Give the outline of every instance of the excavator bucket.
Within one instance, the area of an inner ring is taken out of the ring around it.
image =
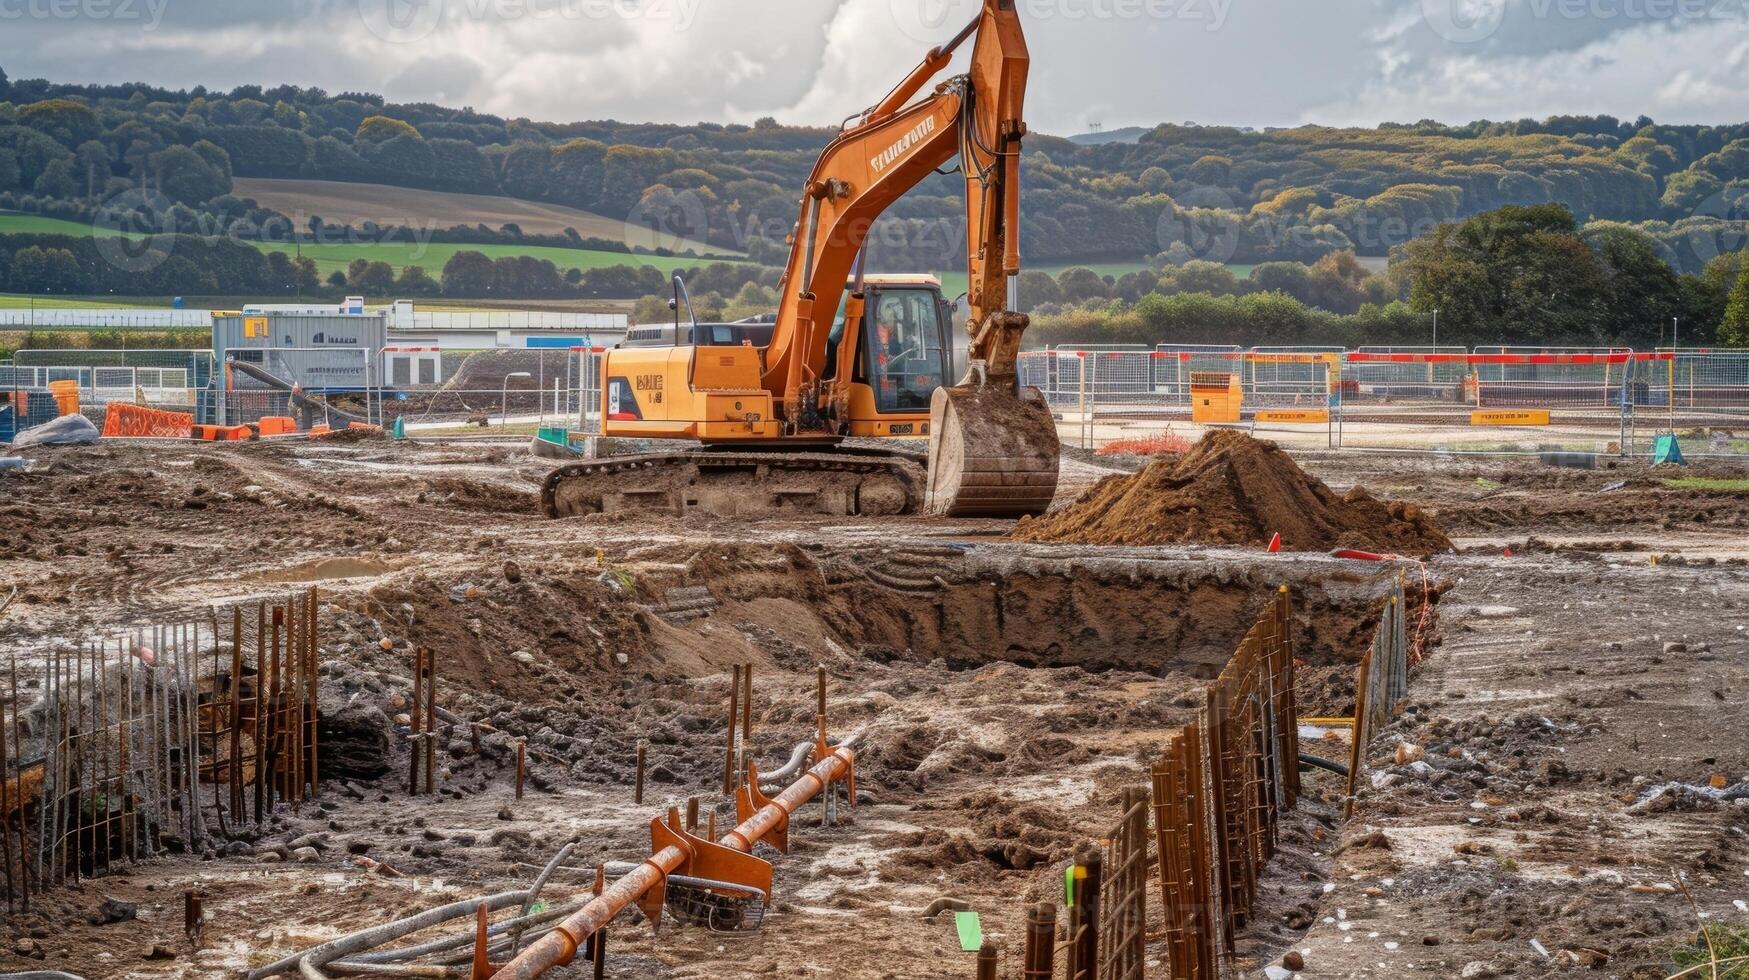
[[[1054,496],[1057,482],[1059,445],[1055,421],[1041,393],[1035,388],[995,383],[983,386],[965,385],[938,388],[932,395],[928,469],[925,507],[929,513],[945,516],[1014,517],[1044,513]]]

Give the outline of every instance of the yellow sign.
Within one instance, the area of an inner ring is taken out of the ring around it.
[[[1256,422],[1321,424],[1328,423],[1330,418],[1328,410],[1258,410],[1254,417]]]
[[[1471,412],[1471,424],[1478,426],[1544,426],[1550,424],[1550,412],[1546,410],[1485,410]]]
[[[243,320],[245,337],[253,338],[270,336],[268,317],[248,317]]]

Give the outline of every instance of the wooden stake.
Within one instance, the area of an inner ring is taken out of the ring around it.
[[[524,782],[526,770],[525,754],[526,750],[526,738],[518,738],[516,742],[515,796],[519,801],[524,795]]]
[[[727,744],[724,768],[723,791],[725,795],[732,795],[736,790],[735,782],[737,774],[735,763],[736,731],[738,708],[738,697],[741,684],[741,665],[734,665],[729,703]]]
[[[419,769],[421,753],[421,747],[418,740],[423,716],[421,700],[422,696],[425,650],[421,647],[414,650],[414,657],[412,702],[410,708],[410,764],[408,790],[410,797],[419,793]]]
[[[436,724],[435,708],[437,688],[435,656],[428,648],[425,653],[427,669],[426,688],[426,739],[424,748],[426,757],[424,778],[425,782],[425,793],[429,795],[434,792],[434,777],[436,757],[436,746],[435,742]]]

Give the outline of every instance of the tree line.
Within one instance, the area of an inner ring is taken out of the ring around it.
[[[231,194],[233,176],[363,181],[548,201],[649,225],[660,240],[693,239],[777,263],[797,214],[800,186],[835,128],[782,126],[767,118],[750,125],[530,121],[435,105],[391,103],[377,95],[294,86],[170,89],[141,84],[87,85],[8,79],[0,71],[0,192],[25,211],[73,202],[93,213],[118,198],[134,211],[184,209],[156,231],[189,231],[204,214],[228,233],[249,237],[285,218]],[[1562,205],[1584,222],[1627,222],[1646,234],[1677,272],[1692,273],[1749,229],[1749,124],[1677,126],[1600,115],[1446,125],[1431,121],[1363,128],[1252,129],[1168,124],[1145,131],[1133,142],[1082,143],[1041,134],[1027,137],[1023,159],[1022,252],[1029,263],[1135,259],[1158,255],[1168,262],[1312,262],[1330,253],[1382,256],[1444,223],[1507,206]],[[933,175],[881,220],[871,249],[871,268],[915,270],[953,266],[963,246],[961,177]],[[361,236],[388,234],[397,222],[384,220]],[[154,205],[135,200],[146,189]]]

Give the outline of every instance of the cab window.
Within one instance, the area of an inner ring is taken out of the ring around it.
[[[944,360],[935,291],[926,289],[881,290],[871,312],[865,352],[866,377],[875,394],[877,410],[881,412],[927,412],[933,391],[941,385]]]

